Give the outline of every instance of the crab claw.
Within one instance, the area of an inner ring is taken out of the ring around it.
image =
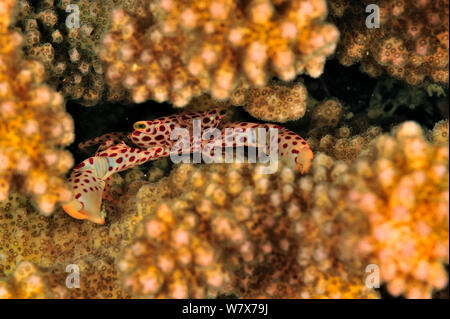
[[[99,157],[95,156],[84,161],[76,167],[74,169],[69,179],[73,190],[74,196],[72,200],[62,206],[65,212],[77,219],[87,219],[98,224],[104,224],[105,220],[101,210],[102,197],[105,186],[104,178],[108,161],[105,157]]]
[[[101,210],[102,196],[105,182],[100,180],[95,185],[91,183],[89,187],[82,189],[81,191],[75,192],[74,198],[69,202],[62,206],[65,212],[74,218],[79,219],[87,219],[95,223],[100,224],[104,224],[105,222],[104,216],[102,215]]]
[[[302,174],[304,174],[308,172],[312,162],[313,158],[313,152],[308,148],[310,147],[301,149],[298,155],[295,160],[297,164],[297,170]]]
[[[297,169],[302,175],[308,172],[312,163],[313,157],[313,153],[307,143],[303,138],[296,134],[284,128],[280,127],[278,135],[279,146],[278,147],[280,155],[282,159],[287,165]]]
[[[109,181],[110,176],[115,173],[137,166],[148,160],[152,160],[169,155],[169,151],[159,146],[144,151],[140,149],[127,146],[124,141],[99,153],[95,156],[87,159],[74,168],[69,179],[74,195],[73,199],[69,202],[63,205],[64,211],[74,218],[81,219],[87,219],[92,222],[102,224],[105,222],[105,216],[101,209],[102,199],[107,198],[114,201],[105,192],[105,186]]]

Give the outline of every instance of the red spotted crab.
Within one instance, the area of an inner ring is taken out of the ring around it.
[[[109,199],[108,190],[111,175],[159,158],[179,155],[184,152],[192,153],[199,150],[213,156],[217,146],[225,148],[230,147],[246,146],[255,148],[263,146],[263,153],[268,151],[266,143],[261,144],[254,133],[260,129],[276,131],[275,135],[270,134],[271,144],[276,144],[276,154],[287,164],[295,168],[301,173],[305,173],[310,167],[313,156],[312,152],[306,142],[298,135],[281,126],[273,124],[264,124],[244,122],[226,123],[222,121],[226,113],[223,109],[218,108],[205,112],[182,113],[149,121],[139,121],[134,124],[134,131],[129,134],[123,133],[114,133],[106,134],[82,144],[83,147],[100,144],[96,154],[82,162],[73,169],[69,181],[72,187],[74,196],[70,202],[63,205],[63,209],[71,216],[78,219],[87,219],[95,223],[101,224],[105,223],[105,213],[101,210],[102,198]],[[195,136],[196,123],[200,125],[210,135]],[[189,135],[188,139],[178,139],[173,137],[177,130],[179,134],[183,128]],[[241,134],[234,135],[229,132],[237,132]],[[208,136],[216,138],[211,142]]]

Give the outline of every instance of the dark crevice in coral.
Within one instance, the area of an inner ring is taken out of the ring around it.
[[[166,103],[159,103],[152,101],[148,101],[144,103],[135,105],[129,105],[117,103],[102,103],[93,107],[86,107],[70,100],[67,104],[67,111],[73,118],[75,125],[75,134],[76,138],[73,144],[68,148],[74,156],[75,162],[79,162],[91,155],[81,152],[78,148],[78,143],[89,140],[107,133],[114,132],[132,132],[132,127],[134,122],[142,120],[149,120],[171,114],[178,111]]]

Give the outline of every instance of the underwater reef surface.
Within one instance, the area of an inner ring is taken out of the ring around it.
[[[366,28],[366,7],[370,1],[336,0],[191,0],[117,0],[113,1],[81,0],[1,0],[0,5],[0,298],[219,298],[225,296],[236,298],[448,298],[449,226],[448,0],[398,1],[373,1],[380,9],[380,28]],[[107,177],[94,165],[103,183],[101,209],[106,221],[103,225],[72,218],[61,207],[76,196],[68,176],[75,165],[89,158],[100,164],[95,147],[79,148],[108,132],[133,132],[133,123],[169,117],[180,112],[206,112],[218,107],[228,111],[222,123],[277,123],[302,137],[314,155],[309,170],[302,175],[298,168],[281,159],[274,174],[260,174],[260,164],[240,163],[220,164],[192,163],[174,164],[169,157],[145,162]],[[80,289],[66,287],[67,267],[75,265],[80,272]],[[381,289],[368,288],[366,266],[377,265]],[[75,12],[79,11],[79,27],[68,28],[66,18]]]

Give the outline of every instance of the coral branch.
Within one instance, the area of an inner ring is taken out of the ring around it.
[[[294,79],[296,75],[305,73],[317,78],[322,73],[326,57],[333,53],[339,34],[338,30],[331,24],[324,22],[327,12],[325,1],[296,0],[278,5],[270,0],[253,0],[249,2],[224,0],[180,1],[176,0],[149,1],[154,20],[150,27],[146,21],[123,10],[113,10],[111,30],[103,39],[99,57],[107,63],[106,78],[113,91],[124,88],[130,92],[134,102],[140,103],[148,99],[153,99],[160,102],[169,100],[176,106],[181,107],[187,105],[192,98],[208,92],[214,98],[222,100],[228,98],[235,88],[247,81],[250,85],[263,86],[274,74],[285,81]]]
[[[10,31],[11,16],[15,1],[1,1],[0,12],[1,16],[0,35],[0,200],[5,200],[11,188],[16,188],[22,192],[33,196],[40,211],[47,215],[53,212],[57,204],[70,200],[71,196],[70,188],[65,184],[63,176],[73,164],[71,154],[61,149],[72,142],[74,138],[72,118],[66,113],[62,96],[43,83],[45,76],[44,66],[40,62],[33,60],[24,60],[21,53],[22,37],[16,32]]]

